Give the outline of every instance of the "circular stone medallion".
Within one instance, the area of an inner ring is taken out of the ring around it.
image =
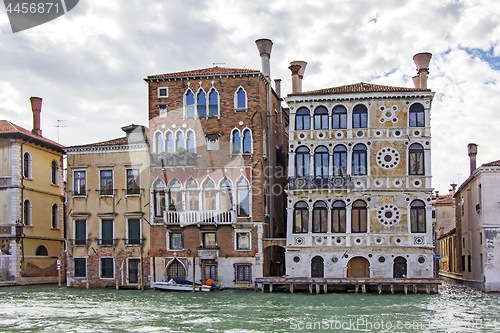
[[[400,156],[397,150],[394,149],[389,147],[385,147],[380,150],[377,154],[376,158],[379,165],[381,167],[385,169],[392,169],[396,167],[399,163],[400,161]]]
[[[391,226],[396,224],[400,221],[401,215],[400,210],[395,206],[391,204],[385,204],[378,209],[377,214],[377,218],[379,222],[383,225],[387,226]]]

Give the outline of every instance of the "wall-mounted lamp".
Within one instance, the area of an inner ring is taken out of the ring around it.
[[[160,256],[162,256],[163,252],[163,251],[161,248],[159,251]]]
[[[189,248],[187,251],[188,256],[190,256],[191,252],[191,251]]]

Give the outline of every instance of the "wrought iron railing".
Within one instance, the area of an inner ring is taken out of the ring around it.
[[[340,176],[336,176],[318,177],[312,176],[290,177],[288,179],[288,189],[292,190],[299,189],[334,189],[338,188],[342,189],[346,189],[351,187],[351,177],[348,175],[344,175]]]

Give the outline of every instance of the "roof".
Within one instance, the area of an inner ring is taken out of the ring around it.
[[[485,167],[496,166],[500,166],[500,160],[497,160],[495,161],[483,164],[482,167],[484,166]]]
[[[249,74],[253,73],[256,74],[261,72],[259,70],[249,69],[232,68],[220,67],[216,66],[214,67],[180,72],[152,75],[148,76],[147,79],[167,78],[182,77],[197,76],[220,75],[228,75],[245,74]]]
[[[48,139],[43,137],[44,136],[37,135],[26,129],[11,122],[7,120],[0,120],[0,136],[5,137],[20,137],[26,140],[30,140],[39,144],[47,146],[47,147],[58,151],[62,151],[63,145],[60,144]]]
[[[353,84],[335,87],[303,92],[299,93],[289,94],[289,96],[312,95],[337,94],[355,93],[372,92],[405,92],[426,91],[430,91],[430,89],[409,88],[403,87],[386,86],[361,82]]]
[[[440,197],[434,200],[433,199],[433,204],[442,205],[448,204],[452,204],[453,196],[449,195],[444,195],[446,196],[438,196]]]
[[[87,144],[83,145],[79,145],[67,147],[65,147],[69,149],[72,148],[89,148],[94,147],[113,146],[124,145],[128,144],[127,139],[126,137],[122,137],[120,138],[114,139],[101,142]]]

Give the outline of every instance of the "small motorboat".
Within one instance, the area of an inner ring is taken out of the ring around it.
[[[192,291],[200,292],[198,291],[207,292],[211,291],[212,287],[207,285],[203,285],[195,283],[193,289],[193,282],[191,281],[178,278],[172,278],[167,282],[155,282],[151,283],[151,287],[155,289],[171,291],[189,291],[194,292]]]

